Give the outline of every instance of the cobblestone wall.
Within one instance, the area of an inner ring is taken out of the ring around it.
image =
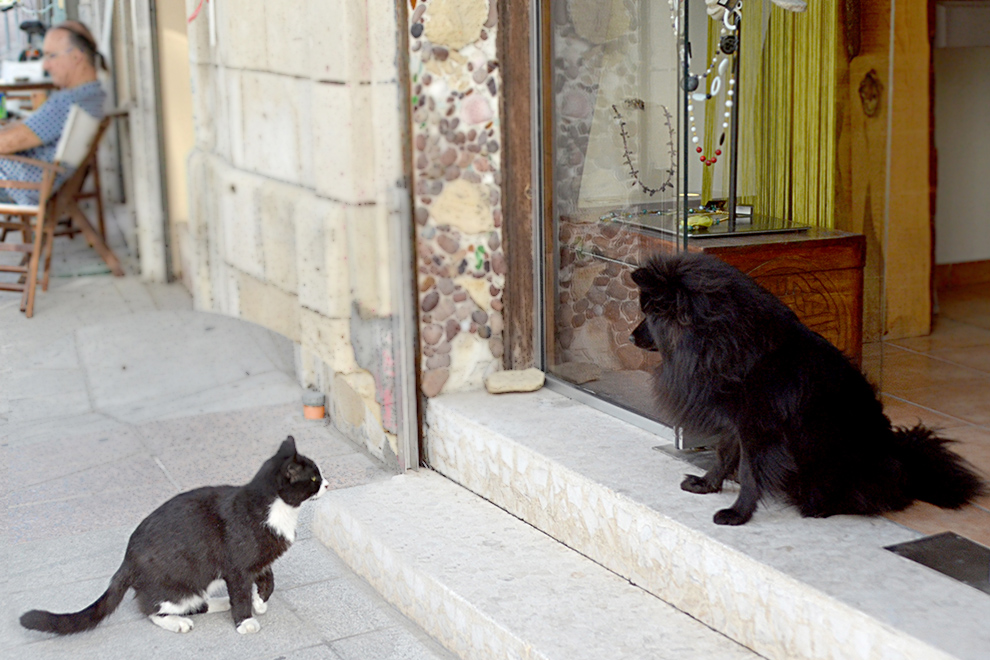
[[[481,388],[484,376],[500,368],[504,347],[502,313],[506,266],[502,245],[500,121],[499,112],[501,81],[496,51],[497,0],[409,0],[409,58],[414,146],[414,188],[422,361],[422,392],[427,395]]]

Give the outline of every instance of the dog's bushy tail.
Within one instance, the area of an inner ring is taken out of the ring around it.
[[[73,634],[93,629],[104,619],[117,609],[130,586],[130,576],[125,564],[121,566],[112,578],[109,586],[102,596],[89,606],[79,612],[67,614],[57,614],[41,610],[32,610],[25,613],[20,617],[20,622],[25,628],[63,635]]]
[[[961,507],[987,491],[987,485],[965,460],[947,447],[954,441],[937,436],[935,432],[919,424],[912,428],[903,427],[894,429],[895,438],[900,446],[902,458],[907,475],[909,493],[913,498],[922,500],[943,508],[957,509]]]

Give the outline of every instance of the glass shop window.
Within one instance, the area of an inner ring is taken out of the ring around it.
[[[544,171],[549,217],[544,219],[547,254],[545,358],[547,373],[576,390],[628,412],[653,419],[651,371],[656,365],[656,355],[636,347],[628,338],[641,319],[638,290],[629,275],[640,262],[659,250],[678,250],[678,164],[681,106],[678,90],[678,16],[668,3],[613,0],[552,0],[544,35],[549,62],[546,67],[543,102],[547,104],[543,140],[550,145]]]
[[[829,134],[796,104],[792,85],[797,73],[810,98],[817,99],[829,78],[824,74],[812,81],[769,54],[790,50],[795,21],[767,3],[746,2],[744,31],[742,1],[724,0],[710,4],[702,0],[551,0],[541,15],[540,143],[544,145],[541,167],[544,257],[544,365],[553,387],[669,437],[675,433],[654,415],[652,376],[658,357],[631,344],[630,333],[642,319],[632,271],[654,253],[704,248],[705,241],[739,240],[737,235],[802,232],[811,226],[830,227],[832,183],[821,172],[822,151],[801,150],[807,166],[796,165],[791,139],[803,129],[810,135]],[[800,195],[790,195],[795,181],[803,181]],[[829,147],[825,137],[809,143]]]

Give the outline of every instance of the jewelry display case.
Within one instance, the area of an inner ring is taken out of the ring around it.
[[[772,67],[765,43],[773,27],[771,10],[761,2],[686,0],[551,0],[543,15],[542,127],[544,208],[543,231],[546,276],[543,286],[545,368],[553,385],[651,430],[672,433],[654,413],[652,376],[658,357],[629,343],[630,334],[641,319],[638,289],[629,274],[655,252],[708,251],[750,274],[795,310],[799,317],[858,361],[861,349],[863,237],[796,222],[775,203],[776,185],[753,145],[764,137],[753,124],[767,116],[756,107]]]

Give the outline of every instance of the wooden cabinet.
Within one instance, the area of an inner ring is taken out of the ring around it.
[[[688,249],[714,255],[751,276],[790,307],[804,323],[833,343],[859,366],[862,355],[863,292],[863,269],[865,261],[865,237],[859,234],[830,230],[810,229],[806,232],[787,234],[747,235],[689,240]]]

